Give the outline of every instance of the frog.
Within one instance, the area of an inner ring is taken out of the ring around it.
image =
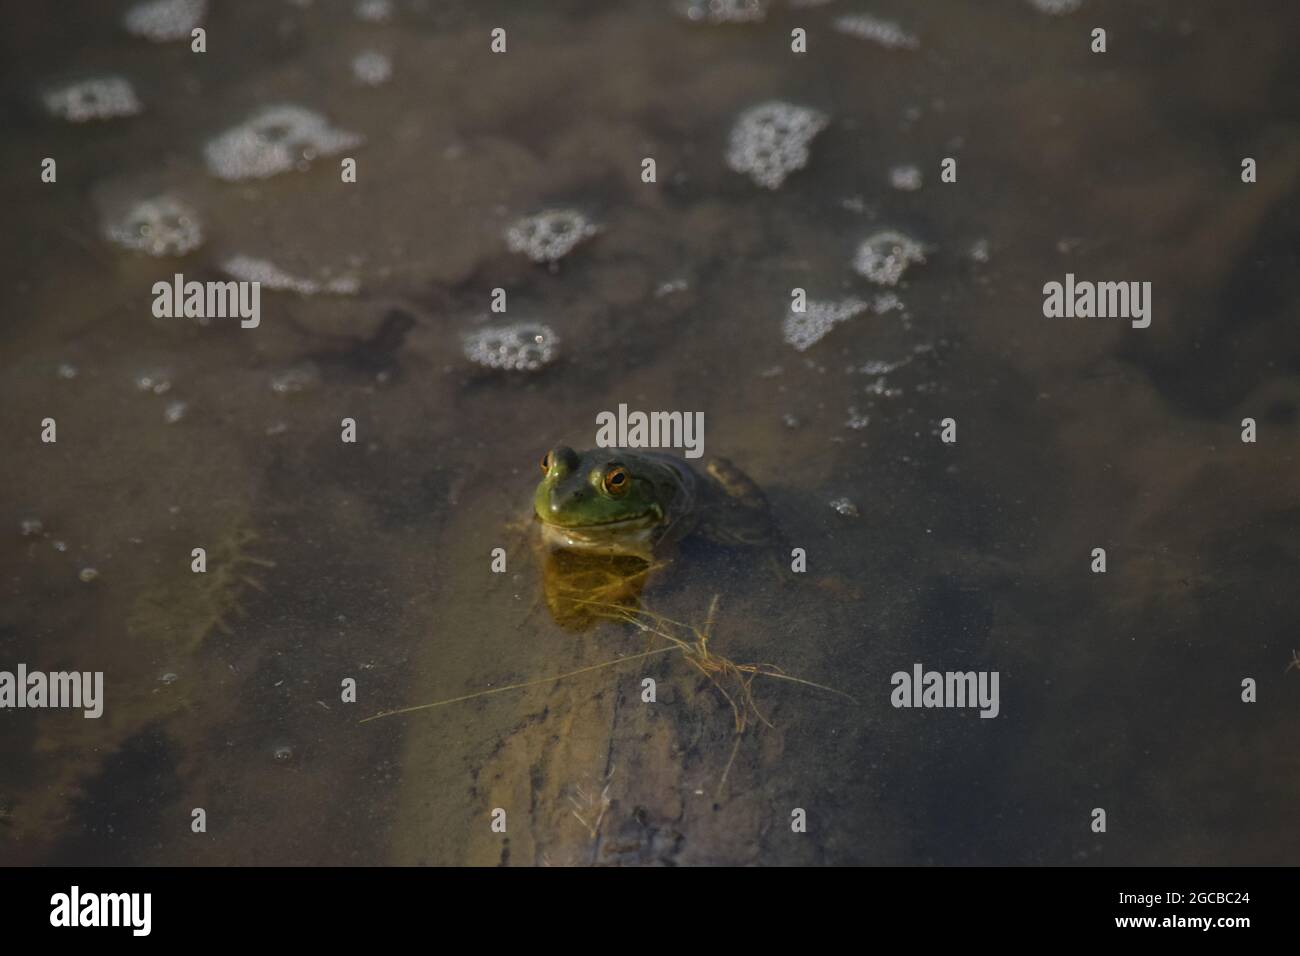
[[[588,556],[635,557],[652,564],[670,559],[681,542],[694,535],[723,546],[758,548],[778,543],[766,496],[754,481],[728,460],[717,456],[699,470],[686,459],[659,452],[618,448],[598,448],[580,452],[561,444],[550,449],[541,459],[542,478],[534,494],[534,512],[541,525],[543,541],[553,550],[576,552]]]

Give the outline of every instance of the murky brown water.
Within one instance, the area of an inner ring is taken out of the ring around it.
[[[128,36],[119,3],[6,7],[3,160],[9,228],[0,267],[4,304],[0,668],[104,670],[105,715],[0,709],[0,863],[1293,863],[1300,861],[1298,707],[1295,571],[1300,554],[1296,188],[1300,172],[1295,15],[1285,3],[1090,1],[1072,16],[1048,17],[1023,0],[836,3],[774,13],[761,25],[701,26],[672,15],[669,2],[403,3],[374,23],[346,3],[214,3],[205,54]],[[538,458],[552,444],[592,445],[595,414],[619,405],[705,412],[707,453],[729,456],[764,486],[785,536],[808,553],[808,573],[778,588],[743,556],[692,547],[645,592],[648,609],[697,623],[721,594],[713,650],[845,690],[859,703],[774,679],[753,685],[769,727],[751,723],[735,752],[731,709],[676,653],[362,725],[370,714],[571,672],[646,649],[645,637],[611,622],[574,634],[547,614],[526,523]],[[221,182],[204,165],[204,144],[268,102],[304,106],[357,134],[358,183],[340,183],[336,156],[261,181]],[[295,277],[359,279],[358,295],[263,291],[260,327],[153,318],[151,284],[175,273],[215,280],[235,254],[267,259]],[[851,269],[857,243],[880,228],[899,228],[930,248],[895,291],[905,309],[855,316],[800,353],[781,337],[793,286],[822,301],[881,292]],[[829,115],[806,167],[771,192],[726,167],[727,132],[743,109],[777,97]],[[460,349],[499,286],[509,291],[509,319],[544,321],[560,336],[560,359],[542,372],[507,374],[474,367]],[[156,258],[111,244],[101,225],[116,209],[163,191],[182,196],[203,223],[205,244],[186,257]],[[1001,716],[890,707],[890,674],[914,664],[1001,672]],[[1153,282],[1153,324],[1042,317],[1041,284],[1065,276]],[[505,249],[508,222],[548,207],[577,207],[604,228],[551,271]],[[76,125],[48,116],[38,98],[49,82],[111,74],[129,78],[144,108],[138,116]],[[834,17],[868,9],[917,33],[919,50],[893,50],[831,30]],[[350,67],[368,49],[390,58],[392,79],[371,88]],[[920,168],[921,190],[891,188],[891,168]],[[1088,52],[1091,26],[1109,28],[1110,53]],[[959,158],[959,182],[938,181],[943,156]],[[808,29],[809,54],[788,52],[793,27]],[[1241,156],[1258,159],[1259,182],[1240,183]],[[1092,548],[1108,549],[1108,573],[1089,573]],[[489,52],[494,26],[508,28],[507,54]],[[44,156],[58,158],[57,184],[39,182]],[[1240,703],[1242,678],[1258,680],[1259,702]],[[941,444],[938,421],[952,416],[959,442]],[[210,572],[190,573],[190,549],[202,546]],[[341,418],[357,420],[358,442],[339,442]],[[657,158],[658,183],[641,182],[642,157]],[[659,702],[641,703],[642,678],[658,680]],[[1108,833],[1090,832],[1093,807],[1107,809]],[[1239,440],[1246,416],[1259,420],[1258,443]],[[791,809],[807,810],[808,833],[791,833]],[[358,703],[340,702],[341,680],[358,681]],[[490,573],[495,547],[507,549],[508,573]],[[508,811],[507,834],[489,829],[494,807]],[[194,807],[207,810],[207,833],[190,832]],[[45,417],[57,420],[57,444],[40,442]]]

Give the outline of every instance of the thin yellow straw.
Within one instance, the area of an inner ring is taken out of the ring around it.
[[[384,717],[414,712],[438,707],[490,695],[556,681],[617,664],[679,649],[677,646],[664,647],[586,667],[563,674],[487,690],[441,701],[382,712],[363,719],[358,723],[364,723]]]

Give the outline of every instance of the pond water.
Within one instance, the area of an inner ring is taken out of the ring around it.
[[[0,708],[0,864],[1272,864],[1300,862],[1297,621],[1298,499],[1300,71],[1289,4],[1095,0],[1057,15],[1028,0],[775,3],[755,23],[694,22],[667,0],[240,2],[162,6],[154,41],[124,28],[131,4],[82,1],[6,9],[1,146],[10,229],[3,256],[0,669],[103,671],[104,714]],[[641,608],[703,629],[716,660],[766,664],[821,687],[754,675],[751,710],[734,673],[705,674],[678,650],[611,663],[665,645],[627,623],[564,626],[546,603],[530,503],[548,447],[594,445],[597,414],[620,407],[704,413],[704,457],[726,456],[763,488],[787,548],[803,548],[807,571],[772,577],[755,554],[695,540],[647,579]],[[155,317],[153,284],[179,273],[189,280],[261,279],[260,323]],[[1042,287],[1066,277],[1152,283],[1152,321],[1044,317]],[[1000,712],[892,707],[892,674],[924,669],[997,672]],[[593,228],[551,265],[510,248],[510,224],[548,210],[575,210]],[[465,339],[510,322],[545,340],[524,371],[478,365]],[[862,241],[891,230],[917,244],[903,274],[863,276]],[[747,109],[785,102],[779,142],[731,139]],[[470,699],[362,723],[373,714],[462,697]],[[184,39],[195,14],[208,32],[203,54]],[[793,288],[805,289],[812,313],[790,320]],[[1108,29],[1108,52],[1091,53],[1093,27]],[[1242,183],[1242,157],[1257,160],[1258,182]]]

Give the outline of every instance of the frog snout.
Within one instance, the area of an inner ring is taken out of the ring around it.
[[[571,487],[567,488],[556,486],[551,488],[548,496],[547,509],[552,517],[563,515],[570,511],[580,503],[583,497],[583,489],[579,487]]]

